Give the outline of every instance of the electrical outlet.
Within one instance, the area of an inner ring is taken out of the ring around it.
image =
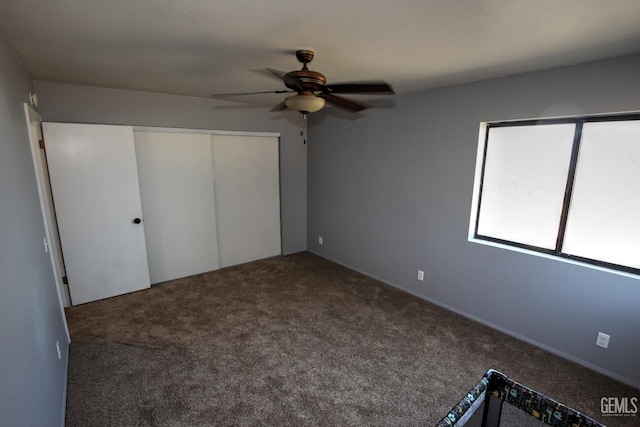
[[[320,236],[318,239],[318,241],[319,245],[323,245],[323,237]]]
[[[609,335],[599,332],[597,337],[596,344],[598,346],[606,349],[607,348],[609,343],[610,337]]]
[[[57,352],[59,360],[61,360],[61,352],[59,344],[59,341],[57,341],[56,344]]]
[[[424,271],[420,270],[418,270],[417,273],[417,279],[420,281],[424,281]]]

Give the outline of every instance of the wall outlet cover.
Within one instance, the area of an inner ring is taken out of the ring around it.
[[[609,335],[599,332],[597,337],[596,344],[598,346],[606,349],[608,346],[610,338],[610,335]]]

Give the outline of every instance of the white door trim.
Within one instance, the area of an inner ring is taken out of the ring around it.
[[[181,128],[161,127],[133,126],[134,132],[147,132],[170,133],[183,133],[217,135],[227,135],[250,136],[281,137],[281,134],[276,132],[262,132],[240,131],[211,130],[203,129],[193,129]]]
[[[39,151],[39,142],[42,137],[40,129],[41,119],[39,113],[26,103],[24,103],[25,118],[29,137],[31,150],[43,219],[48,246],[51,264],[57,292],[61,315],[67,337],[68,342],[70,342],[70,335],[64,311],[64,307],[71,306],[68,290],[64,284],[62,278],[64,274],[64,267],[62,259],[57,228],[55,228],[56,220],[48,207],[50,202],[52,205],[52,197],[50,188],[45,185],[43,174],[48,174],[46,166],[42,161]],[[31,125],[35,124],[35,132]]]

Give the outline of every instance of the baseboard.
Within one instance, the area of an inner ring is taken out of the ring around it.
[[[481,318],[441,302],[417,293],[411,290],[395,284],[359,269],[311,250],[308,250],[308,252],[352,270],[400,290],[408,293],[421,299],[467,318],[496,330],[500,332],[530,344],[582,366],[597,372],[627,385],[640,389],[640,383],[636,383],[630,379],[598,366],[579,358],[539,342],[520,334]]]

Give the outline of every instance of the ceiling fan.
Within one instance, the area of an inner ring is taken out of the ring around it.
[[[301,70],[286,72],[268,68],[268,70],[282,80],[289,90],[212,94],[213,97],[275,93],[296,93],[295,95],[289,96],[272,108],[271,111],[279,111],[287,109],[298,111],[304,115],[318,111],[324,107],[325,102],[336,106],[350,112],[358,112],[368,107],[335,94],[386,94],[393,95],[394,92],[390,85],[384,82],[356,83],[326,84],[326,77],[320,73],[309,69],[308,64],[314,59],[314,52],[310,50],[298,50],[295,55],[299,62],[303,64]]]

